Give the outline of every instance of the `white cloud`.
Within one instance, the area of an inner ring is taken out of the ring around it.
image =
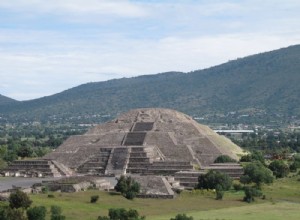
[[[8,1],[0,1],[0,12],[7,12],[0,19],[6,19],[8,25],[0,30],[0,94],[19,99],[28,99],[56,93],[66,89],[86,82],[107,80],[113,78],[127,77],[175,70],[187,72],[212,66],[234,59],[299,43],[300,39],[299,13],[300,5],[299,1],[288,0],[284,2],[267,0],[262,2],[257,0],[235,1],[118,1],[85,0],[12,0]]]
[[[136,17],[145,16],[145,11],[139,6],[128,1],[122,0],[113,1],[107,0],[53,0],[49,1],[41,0],[11,0],[7,1],[0,1],[0,8],[4,8],[16,11],[22,11],[26,12],[30,11],[38,14],[45,13],[60,13],[91,14],[91,13],[98,14],[109,14],[124,17]]]

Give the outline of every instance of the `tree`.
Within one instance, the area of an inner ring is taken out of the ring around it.
[[[286,177],[289,173],[289,166],[286,164],[281,160],[276,160],[272,161],[269,165],[269,169],[273,171],[273,175],[277,178],[281,178]]]
[[[62,215],[62,211],[61,207],[54,205],[55,206],[51,206],[51,220],[65,220],[65,216]]]
[[[242,162],[249,162],[258,161],[262,163],[263,165],[265,162],[265,160],[263,154],[259,151],[253,151],[251,154],[243,155],[240,160]]]
[[[136,196],[140,191],[140,184],[137,182],[131,177],[130,176],[126,177],[122,175],[118,181],[115,187],[115,189],[117,192],[121,192],[124,197],[128,199],[132,199],[136,197]]]
[[[223,197],[223,191],[225,191],[229,190],[232,184],[232,180],[226,173],[222,173],[218,171],[210,170],[209,172],[205,174],[201,174],[198,178],[198,184],[196,188],[201,189],[215,189],[216,191],[216,199],[222,199]]]
[[[219,156],[215,159],[214,163],[231,163],[238,162],[227,155],[221,155]]]
[[[112,208],[108,210],[110,211],[109,212],[108,217],[104,216],[100,216],[96,219],[99,220],[145,220],[145,216],[140,216],[137,210],[129,209],[128,211],[123,208]]]
[[[273,179],[272,171],[271,171],[262,164],[259,162],[255,162],[248,164],[244,169],[244,174],[241,176],[240,181],[241,183],[246,184],[255,183],[258,188],[260,188],[261,184],[264,183],[268,184],[273,182],[274,177]]]
[[[193,220],[193,217],[191,216],[189,217],[185,214],[177,214],[175,218],[171,218],[170,220]]]
[[[17,155],[23,158],[28,157],[30,157],[32,155],[33,151],[31,147],[27,146],[22,146],[18,149],[17,154]]]
[[[24,216],[24,210],[21,208],[18,209],[9,207],[0,207],[0,220],[27,220],[26,216]]]
[[[32,202],[26,193],[23,192],[19,190],[15,190],[17,191],[11,193],[9,197],[9,206],[12,208],[16,208],[16,209],[20,208],[24,208],[26,209],[30,206]]]
[[[254,201],[254,197],[257,197],[262,195],[262,192],[258,189],[254,187],[246,186],[244,188],[245,195],[244,200],[245,201],[249,203],[253,202]]]
[[[43,206],[37,206],[35,207],[30,208],[27,210],[27,214],[28,220],[45,220],[46,216],[46,208]]]

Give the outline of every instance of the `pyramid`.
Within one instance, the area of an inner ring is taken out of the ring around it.
[[[98,125],[92,128],[83,135],[77,135],[69,137],[65,142],[54,151],[46,155],[43,159],[54,160],[79,173],[114,175],[119,175],[129,173],[136,174],[161,175],[171,175],[179,171],[189,171],[210,166],[219,155],[227,155],[237,160],[239,156],[243,154],[243,150],[225,137],[217,134],[207,126],[199,124],[189,116],[175,110],[158,108],[145,108],[132,110],[120,116],[112,121]]]

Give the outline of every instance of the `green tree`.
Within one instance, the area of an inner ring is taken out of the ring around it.
[[[244,174],[241,176],[240,181],[241,183],[246,184],[255,183],[258,188],[260,188],[261,184],[264,183],[268,184],[273,182],[274,178],[273,179],[272,171],[267,168],[262,164],[259,162],[255,162],[248,164],[244,169]]]
[[[62,215],[62,211],[61,207],[54,205],[55,206],[51,206],[51,211],[50,209],[51,213],[51,220],[65,220],[65,216]]]
[[[16,209],[17,208],[4,207],[0,207],[0,220],[27,220],[26,216],[24,214],[24,210],[22,208]]]
[[[244,201],[248,202],[249,203],[253,202],[255,197],[261,196],[262,194],[262,192],[258,189],[256,187],[246,186],[244,188],[245,198],[244,196]]]
[[[220,172],[218,171],[210,170],[209,172],[205,174],[201,174],[198,178],[198,184],[196,188],[201,189],[215,189],[216,191],[216,199],[222,199],[224,193],[222,192],[229,190],[232,184],[232,179],[225,173]]]
[[[11,193],[9,197],[9,206],[16,209],[21,208],[27,209],[31,205],[32,201],[30,199],[27,194],[19,190],[15,190],[17,191]]]
[[[140,184],[134,180],[131,176],[126,177],[122,175],[118,180],[117,185],[116,183],[115,189],[117,192],[121,192],[124,197],[128,199],[132,199],[136,197],[136,196],[140,191]]]
[[[145,216],[140,216],[137,210],[129,209],[128,211],[123,208],[113,208],[109,209],[108,217],[104,216],[99,216],[97,220],[144,220],[146,219]]]
[[[270,170],[272,170],[273,174],[276,178],[281,178],[286,177],[289,173],[289,167],[288,165],[283,162],[285,161],[279,160],[275,160],[271,162],[268,167],[269,167]]]
[[[43,206],[37,206],[35,207],[34,207],[27,209],[27,216],[28,220],[45,220],[46,216],[46,208]]]
[[[171,218],[170,220],[193,220],[193,217],[191,216],[189,217],[185,214],[177,214],[175,218]]]
[[[31,157],[31,156],[33,152],[32,148],[28,146],[22,146],[18,149],[17,154],[18,156],[23,158],[27,157]]]
[[[231,163],[238,162],[227,155],[221,155],[219,156],[215,159],[214,163]]]

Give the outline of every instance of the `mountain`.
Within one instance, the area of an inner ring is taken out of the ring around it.
[[[8,97],[4,96],[0,94],[0,106],[9,105],[7,104],[17,103],[17,101]]]
[[[233,111],[244,111],[250,109],[278,114],[291,115],[300,115],[300,45],[290,47],[237,59],[214,67],[187,73],[172,72],[128,78],[116,79],[103,82],[88,83],[51,96],[28,101],[18,102],[5,108],[0,108],[0,113],[16,118],[39,119],[46,119],[53,116],[63,118],[97,114],[110,114],[114,116],[119,113],[135,108],[148,107],[162,107],[175,109],[191,115],[222,113]]]

